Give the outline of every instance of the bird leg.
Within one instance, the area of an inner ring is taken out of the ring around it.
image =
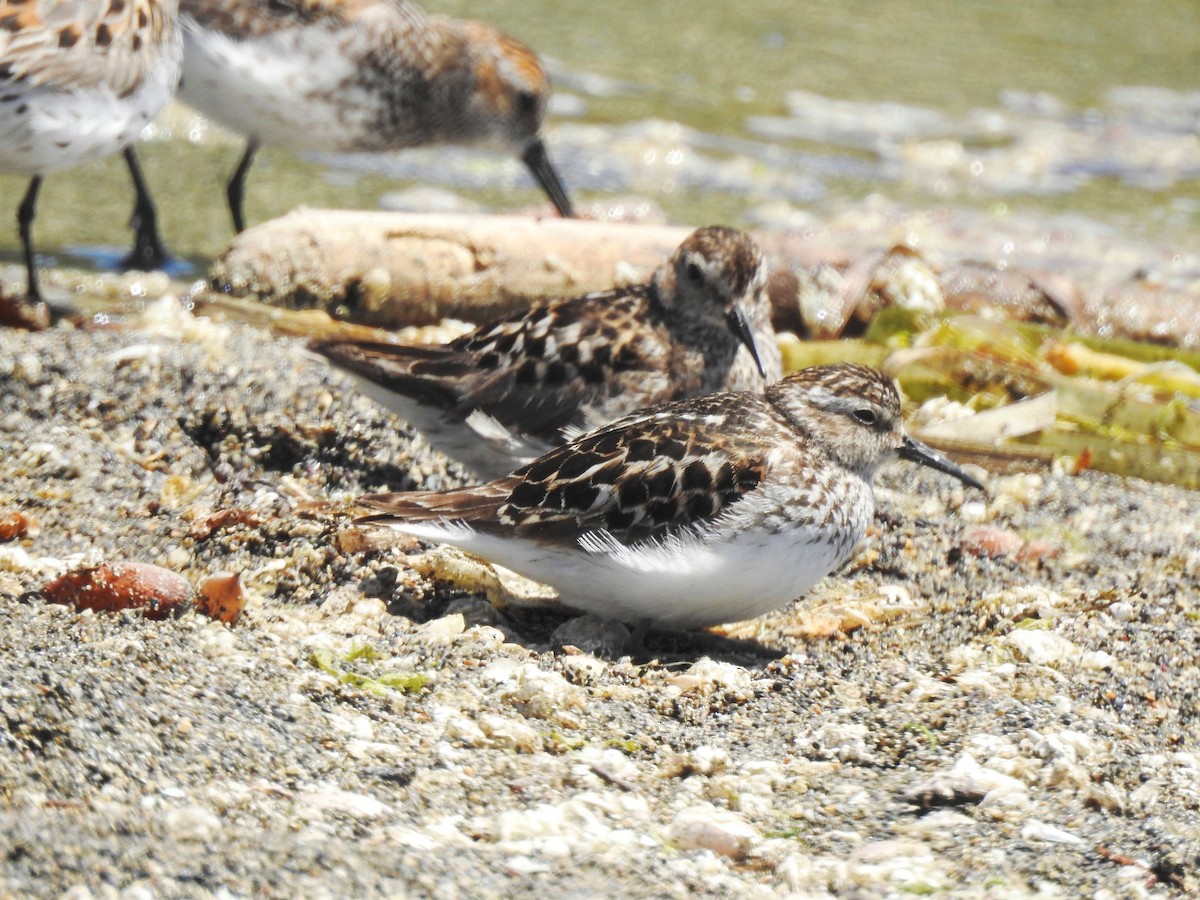
[[[236,233],[240,233],[245,230],[245,221],[243,211],[244,185],[246,176],[253,162],[260,143],[254,137],[247,140],[246,148],[242,158],[227,184],[227,199]]]
[[[130,224],[136,233],[133,249],[121,262],[122,268],[143,271],[151,271],[163,268],[170,258],[169,254],[162,243],[158,231],[157,211],[131,145],[125,148],[123,153],[136,193],[135,205]]]
[[[37,196],[42,182],[41,176],[35,175],[31,180],[29,186],[19,207],[17,216],[19,233],[22,244],[27,275],[27,298],[38,302],[42,299],[39,287],[31,235],[31,226],[35,216]]]

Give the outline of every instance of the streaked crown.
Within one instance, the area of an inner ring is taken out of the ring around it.
[[[845,466],[869,478],[881,462],[904,447],[906,438],[901,419],[901,405],[899,393],[892,379],[877,370],[853,364],[837,364],[806,369],[766,389],[768,397],[805,436],[820,445]]]
[[[738,230],[721,226],[708,226],[696,230],[680,245],[667,263],[656,274],[655,279],[662,302],[667,303],[683,294],[700,292],[720,299],[726,306],[741,298],[765,292],[767,281],[767,268],[761,252],[750,236]]]

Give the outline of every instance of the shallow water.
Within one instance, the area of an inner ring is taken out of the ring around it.
[[[653,199],[677,223],[721,222],[754,227],[795,227],[877,192],[914,207],[969,205],[991,210],[1076,212],[1152,238],[1193,239],[1200,223],[1200,94],[1191,90],[1200,55],[1200,7],[1192,4],[1028,2],[997,5],[974,0],[943,6],[934,14],[921,4],[883,1],[801,5],[770,0],[753,6],[666,1],[655,4],[441,0],[429,8],[492,20],[543,53],[557,86],[549,129],[552,154],[579,201],[632,192]],[[316,161],[264,150],[250,176],[247,212],[255,222],[302,204],[376,208],[390,195],[418,206],[457,200],[499,210],[541,201],[518,162],[471,151],[414,151],[383,158],[322,158]],[[239,156],[238,144],[181,107],[174,107],[139,150],[159,204],[166,241],[199,272],[231,237],[221,185]],[[47,262],[103,266],[127,246],[131,192],[119,157],[47,180],[34,233]],[[0,175],[0,208],[10,217],[24,189],[23,178]],[[19,260],[14,226],[0,229],[0,262]],[[412,188],[454,192],[448,199],[404,195]]]

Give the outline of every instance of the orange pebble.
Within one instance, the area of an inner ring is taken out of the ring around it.
[[[245,603],[245,590],[237,573],[222,572],[204,578],[199,584],[196,605],[198,611],[212,618],[227,624],[232,624],[238,619]]]
[[[98,611],[119,611],[127,609],[142,609],[147,618],[160,619],[183,612],[191,601],[192,589],[186,579],[174,572],[156,565],[141,563],[114,563],[72,570],[46,584],[40,592],[48,601]]]

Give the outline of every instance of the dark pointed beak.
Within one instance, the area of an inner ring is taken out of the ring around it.
[[[740,304],[734,306],[727,315],[726,320],[733,332],[749,351],[761,376],[766,377],[765,370],[761,361],[749,320]]]
[[[984,491],[984,486],[943,455],[924,444],[910,437],[906,436],[897,454],[902,458],[934,469],[952,476],[968,486]]]
[[[563,218],[574,218],[573,206],[557,173],[550,161],[543,142],[540,138],[536,138],[526,149],[521,156],[521,160],[526,166],[535,180],[548,196]]]

